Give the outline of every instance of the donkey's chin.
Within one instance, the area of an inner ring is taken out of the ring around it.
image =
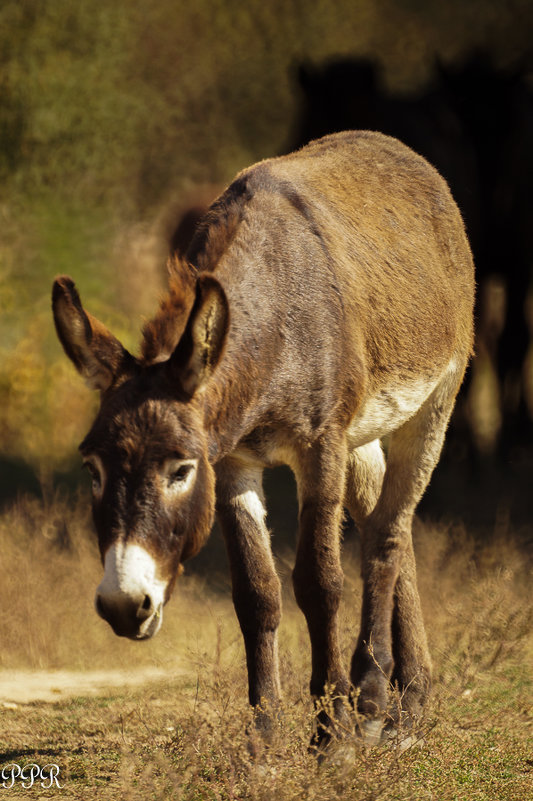
[[[153,637],[158,632],[161,627],[163,619],[163,604],[161,603],[152,616],[142,623],[137,634],[136,634],[130,638],[138,641],[147,640]]]

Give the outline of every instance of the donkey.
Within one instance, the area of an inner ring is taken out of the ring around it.
[[[101,404],[95,422],[79,448],[92,477],[93,514],[105,573],[96,593],[96,609],[118,635],[141,640],[154,636],[162,624],[163,610],[185,561],[197,553],[208,537],[216,510],[228,552],[236,612],[244,638],[249,680],[249,697],[259,729],[267,732],[281,698],[276,636],[281,614],[281,593],[265,521],[263,468],[286,463],[296,475],[299,504],[299,532],[293,579],[295,597],[306,618],[312,650],[311,694],[318,700],[328,689],[334,698],[333,713],[319,712],[317,743],[327,742],[352,692],[370,739],[380,738],[386,717],[390,681],[398,683],[406,720],[416,721],[430,688],[431,664],[418,593],[412,539],[412,517],[439,457],[449,417],[472,350],[474,282],[473,263],[461,217],[443,178],[422,158],[393,138],[372,132],[354,131],[324,137],[292,154],[261,162],[240,173],[202,219],[184,261],[173,262],[168,290],[154,319],[144,327],[140,358],[132,356],[101,323],[85,311],[70,277],[58,277],[52,290],[56,331],[67,355],[90,386],[100,391]],[[361,530],[363,591],[361,623],[349,677],[342,663],[338,630],[338,612],[343,582],[340,555],[340,525],[345,505]],[[389,437],[387,460],[380,443]]]

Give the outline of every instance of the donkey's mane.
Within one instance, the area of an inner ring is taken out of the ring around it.
[[[251,193],[246,181],[246,176],[241,176],[213,203],[204,216],[199,225],[188,250],[186,259],[176,255],[168,261],[169,281],[169,289],[160,302],[160,306],[156,316],[143,327],[143,338],[141,346],[142,360],[146,366],[170,358],[182,335],[195,298],[195,283],[198,272],[214,270],[219,261],[227,250],[235,235],[243,216],[245,204]]]
[[[239,225],[243,218],[246,205],[252,194],[247,175],[243,174],[234,181],[213,203],[201,220],[187,252],[187,256],[191,263],[195,265],[198,270],[214,270],[216,266],[229,247],[237,232]]]
[[[167,263],[167,268],[169,273],[168,290],[161,299],[159,309],[154,318],[143,325],[141,349],[142,361],[146,366],[168,359],[176,347],[184,331],[195,297],[195,269],[186,261],[174,255]]]

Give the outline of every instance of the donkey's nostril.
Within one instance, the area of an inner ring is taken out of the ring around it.
[[[149,617],[153,610],[153,604],[150,595],[146,594],[141,605],[139,606],[137,614],[137,618],[143,620]]]

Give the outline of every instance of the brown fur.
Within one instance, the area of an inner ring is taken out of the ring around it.
[[[182,266],[157,317],[145,329],[141,361],[117,352],[114,339],[108,339],[112,365],[117,365],[118,375],[92,346],[82,324],[84,312],[73,300],[74,288],[61,278],[54,291],[54,309],[62,343],[77,367],[93,363],[93,381],[103,390],[102,408],[82,451],[97,453],[110,477],[94,509],[103,554],[117,540],[142,542],[157,558],[163,575],[176,575],[177,565],[203,542],[211,521],[215,499],[210,476],[216,471],[216,506],[229,554],[236,610],[245,639],[251,703],[262,710],[257,721],[266,726],[269,719],[265,711],[279,702],[276,633],[281,613],[280,589],[271,553],[262,496],[262,473],[265,466],[287,463],[296,474],[301,518],[293,589],[306,617],[312,648],[311,693],[321,695],[326,685],[333,687],[339,696],[359,687],[358,707],[368,718],[367,736],[376,736],[387,712],[387,689],[390,678],[400,683],[406,712],[414,720],[422,707],[430,685],[430,661],[416,586],[416,570],[411,542],[412,515],[436,464],[455,397],[472,349],[473,264],[461,219],[445,183],[424,160],[393,139],[369,132],[350,132],[322,138],[297,153],[260,163],[243,172],[213,205],[186,254],[197,274],[194,302],[189,274]],[[343,580],[340,561],[339,520],[345,503],[363,532],[363,616],[349,679],[342,665],[336,620]],[[161,465],[167,455],[197,460],[196,484],[188,497],[169,505],[161,498]],[[329,736],[336,723],[323,712],[317,739]],[[390,435],[386,464],[379,440]],[[101,359],[101,374],[94,380],[94,363]],[[128,364],[127,380],[120,378],[123,362]],[[336,702],[335,715],[342,715],[342,703]]]
[[[168,293],[162,298],[159,311],[155,318],[143,327],[142,353],[143,364],[147,365],[169,358],[174,351],[184,331],[195,298],[195,273],[189,264],[174,256],[168,263],[169,277],[169,284]]]

